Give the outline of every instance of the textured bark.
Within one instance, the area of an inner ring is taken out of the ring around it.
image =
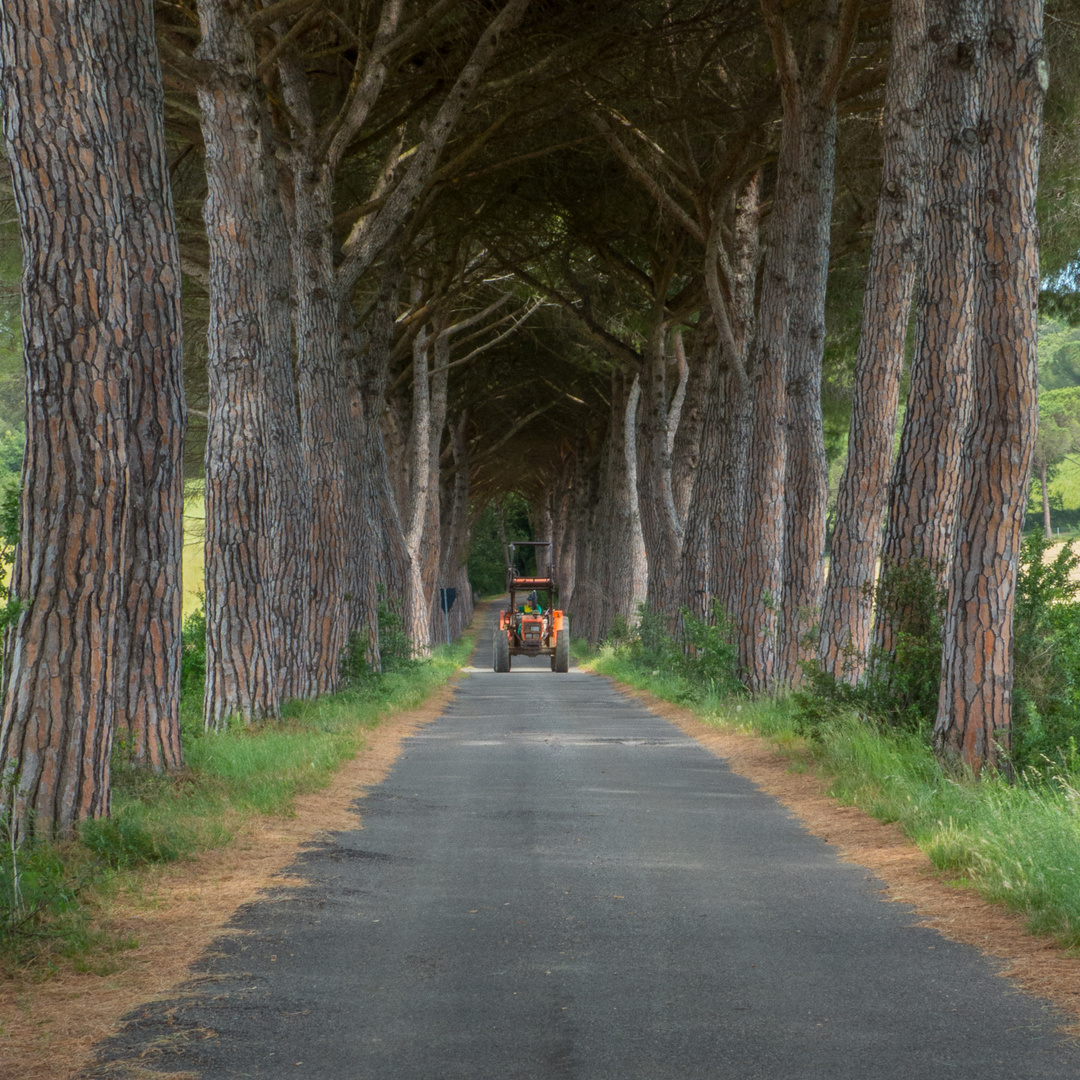
[[[647,602],[649,578],[649,564],[642,526],[640,491],[638,477],[638,418],[640,409],[641,391],[639,378],[635,378],[626,403],[623,425],[623,447],[626,464],[627,486],[630,526],[630,611],[636,611],[639,605]]]
[[[430,609],[423,576],[422,546],[425,520],[427,516],[430,478],[430,454],[431,400],[429,380],[429,362],[430,340],[426,327],[422,327],[413,343],[413,386],[410,442],[412,450],[405,545],[408,556],[408,574],[405,593],[404,626],[405,632],[417,654],[426,655],[430,650]]]
[[[314,122],[306,82],[293,65],[282,65],[284,99],[295,122],[292,179],[291,261],[295,301],[296,375],[302,451],[311,489],[309,638],[311,642],[311,679],[315,694],[336,690],[340,655],[354,621],[357,596],[363,585],[358,569],[364,533],[364,493],[359,466],[362,427],[357,371],[342,358],[342,345],[351,330],[351,322],[342,316],[336,290],[333,245],[332,170],[316,155]]]
[[[672,482],[671,448],[674,440],[669,437],[669,408],[665,343],[665,331],[661,307],[655,314],[642,365],[637,446],[637,490],[641,529],[648,561],[647,607],[673,620],[678,610],[678,574],[683,535],[675,504]]]
[[[969,420],[971,396],[971,355],[979,225],[975,212],[979,182],[979,131],[986,30],[983,0],[935,0],[927,6],[928,48],[926,141],[927,199],[924,227],[923,274],[907,410],[890,488],[888,520],[881,558],[882,572],[922,557],[947,583],[952,552],[956,507],[961,478],[961,452]],[[879,611],[875,631],[876,643],[887,652],[892,648],[892,622]]]
[[[569,602],[575,632],[595,643],[607,636],[616,618],[629,621],[633,613],[633,589],[634,571],[632,515],[626,453],[625,420],[632,383],[617,371],[612,373],[608,428],[593,460],[586,459],[580,470],[574,514],[576,523],[576,545],[574,586]]]
[[[998,752],[1010,750],[1013,673],[1013,624],[1017,571],[1037,422],[1036,385],[1036,320],[1039,280],[1036,200],[1042,107],[1048,80],[1042,53],[1042,3],[1037,0],[988,0],[989,18],[982,116],[988,136],[984,146],[978,218],[980,237],[973,373],[978,399],[966,445],[944,638],[941,693],[934,733],[935,747],[946,760],[959,762],[975,772],[998,764]]]
[[[370,515],[376,526],[377,579],[390,603],[400,609],[405,594],[408,560],[397,499],[394,493],[383,435],[383,424],[387,411],[386,395],[398,300],[398,292],[401,270],[399,260],[391,259],[384,270],[380,285],[380,293],[369,324],[367,346],[360,358],[360,387],[364,416],[362,453],[364,474],[369,477]]]
[[[276,565],[271,537],[281,518],[280,465],[269,452],[273,444],[268,378],[270,366],[270,285],[265,272],[274,253],[263,246],[270,197],[260,107],[253,91],[256,75],[255,45],[229,0],[199,0],[202,41],[195,56],[213,67],[213,77],[199,92],[208,189],[203,211],[209,245],[208,422],[205,467],[206,523],[205,548],[206,673],[204,712],[206,726],[216,728],[236,714],[248,721],[280,713],[278,643],[283,635],[276,618]]]
[[[599,637],[607,636],[616,620],[631,621],[634,614],[635,588],[640,582],[640,550],[635,541],[632,492],[629,474],[625,419],[632,390],[632,381],[619,373],[613,376],[609,440],[600,487],[601,497],[596,508],[590,545],[594,548],[592,567],[593,579],[599,583],[601,594]]]
[[[169,183],[163,121],[164,97],[149,3],[120,4],[115,17],[123,23],[114,47],[125,50],[121,69],[107,87],[110,112],[117,130],[117,163],[124,187],[128,274],[141,285],[129,292],[131,306],[127,496],[127,545],[115,662],[119,683],[115,725],[130,764],[159,772],[182,765],[179,716],[182,602],[183,489],[182,452],[185,421],[178,243]]]
[[[787,406],[783,596],[776,678],[784,686],[800,678],[800,662],[810,654],[807,638],[819,619],[824,580],[824,554],[828,481],[821,406],[821,383],[825,338],[825,296],[828,273],[835,162],[836,120],[835,98],[822,100],[815,84],[799,110],[800,145],[798,159],[790,163],[796,171],[795,184],[798,212],[794,243],[795,264],[786,347]]]
[[[680,528],[685,535],[694,480],[700,458],[706,402],[716,363],[715,337],[710,323],[703,319],[704,325],[695,330],[689,355],[685,357],[686,373],[685,389],[678,418],[670,443],[673,499]],[[681,336],[676,336],[677,353],[682,347]]]
[[[804,59],[798,62],[779,0],[760,0],[780,80],[783,118],[772,214],[769,220],[759,324],[754,355],[754,417],[745,538],[746,555],[739,651],[749,688],[764,692],[789,684],[797,673],[804,634],[816,617],[821,594],[827,478],[821,426],[820,384],[824,342],[824,292],[828,262],[836,120],[835,95],[850,49],[859,4],[850,0],[819,0],[807,13]]]
[[[421,549],[424,590],[429,608],[429,626],[436,627],[441,621],[441,610],[437,588],[449,584],[445,579],[440,579],[442,547],[441,496],[442,492],[441,463],[442,441],[446,425],[448,382],[450,355],[450,336],[445,330],[436,335],[432,349],[433,365],[431,380],[431,404],[428,428],[428,495]]]
[[[9,635],[0,760],[16,769],[11,822],[16,843],[36,833],[70,836],[79,821],[109,812],[109,754],[118,700],[135,731],[144,728],[146,759],[160,751],[163,766],[172,743],[170,703],[143,699],[143,679],[160,676],[169,691],[180,617],[169,592],[177,567],[159,567],[148,581],[129,581],[130,569],[151,574],[143,560],[152,549],[178,559],[179,502],[173,503],[178,462],[165,460],[176,448],[183,417],[178,391],[177,267],[169,201],[163,178],[161,115],[155,111],[156,57],[144,47],[153,31],[150,4],[56,3],[22,0],[5,4],[0,19],[4,128],[23,245],[22,315],[27,386],[27,442],[23,470],[23,515],[11,592],[27,604]],[[132,651],[125,637],[153,614],[168,622],[142,652]],[[147,435],[155,422],[162,424],[161,461],[147,460]],[[141,502],[149,520],[132,537],[129,500]],[[138,665],[139,676],[122,680],[115,665],[118,652]],[[164,606],[148,607],[142,588],[161,586]],[[135,163],[124,145],[128,138],[148,156]],[[163,365],[157,373],[147,370],[153,356]],[[142,458],[132,470],[129,447]]]
[[[846,465],[839,488],[827,586],[823,602],[818,657],[823,670],[837,678],[856,683],[863,672],[872,629],[874,576],[881,545],[883,519],[892,457],[900,383],[925,200],[922,163],[925,109],[925,0],[894,0],[892,11],[892,40],[883,125],[884,160],[876,223],[863,305],[862,326],[856,363]]]
[[[760,210],[759,181],[755,174],[738,202],[733,230],[735,239],[730,265],[730,301],[721,287],[719,262],[725,258],[720,243],[719,215],[715,221],[706,254],[706,277],[712,321],[717,331],[717,351],[707,396],[700,449],[700,464],[696,471],[685,529],[680,576],[681,603],[700,619],[710,615],[714,598],[733,622],[740,618],[743,581],[743,551],[752,413],[747,355],[754,324],[755,281],[759,258]]]
[[[472,591],[467,572],[467,555],[470,536],[469,521],[469,477],[467,440],[468,414],[466,409],[452,426],[451,453],[454,468],[447,501],[447,516],[442,532],[444,543],[439,576],[440,582],[457,590],[455,604],[449,615],[451,640],[459,638],[470,622],[473,612]],[[436,591],[436,605],[441,626],[442,614]]]
[[[278,514],[270,530],[270,549],[275,583],[274,614],[277,630],[277,665],[280,701],[310,698],[316,691],[313,675],[309,609],[312,567],[312,491],[302,441],[293,358],[291,267],[290,239],[280,197],[276,161],[268,154],[262,165],[270,174],[263,220],[267,306],[265,383],[269,442],[264,452],[279,474],[271,479],[276,486]],[[270,125],[264,112],[264,141],[270,138]]]
[[[736,579],[743,584],[737,633],[740,661],[749,688],[755,692],[769,692],[776,685],[779,618],[782,599],[785,514],[787,391],[784,362],[789,316],[789,306],[796,256],[793,248],[797,202],[794,181],[802,150],[796,123],[784,121],[782,132],[772,213],[767,222],[761,298],[752,355],[752,383],[747,399],[753,403],[746,482],[743,569]]]

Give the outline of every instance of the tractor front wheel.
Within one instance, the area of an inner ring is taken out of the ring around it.
[[[553,670],[559,673],[567,673],[569,669],[569,620],[564,616],[563,628],[557,633]]]
[[[494,657],[493,668],[496,673],[505,673],[511,670],[511,659],[509,649],[509,640],[506,631],[496,628],[493,637],[493,653]]]

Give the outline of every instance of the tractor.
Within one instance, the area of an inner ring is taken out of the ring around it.
[[[556,589],[551,559],[551,542],[524,541],[508,545],[507,583],[509,594],[509,608],[499,613],[499,623],[493,634],[493,667],[495,672],[510,672],[513,656],[550,656],[551,671],[565,673],[569,671],[569,620],[562,610],[555,610]],[[518,548],[547,549],[548,576],[520,576],[515,562],[515,553]]]

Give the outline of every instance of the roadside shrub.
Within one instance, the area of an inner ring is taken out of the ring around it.
[[[409,670],[424,661],[415,659],[413,645],[405,633],[402,617],[389,604],[385,597],[380,597],[377,612],[379,632],[379,646],[382,674]],[[349,634],[339,662],[339,675],[345,687],[358,687],[379,677],[379,673],[373,672],[369,660],[369,640],[366,634],[353,630]]]
[[[1014,658],[1015,672],[1012,761],[1019,768],[1043,768],[1049,761],[1057,764],[1072,754],[1080,737],[1080,603],[1077,599],[1080,584],[1069,577],[1080,564],[1080,559],[1067,544],[1052,561],[1045,561],[1050,544],[1040,530],[1025,538],[1018,581],[1014,629]]]
[[[1076,769],[1080,727],[1080,583],[1070,578],[1080,565],[1080,557],[1066,544],[1051,561],[1046,556],[1051,546],[1040,529],[1025,537],[1020,559],[1014,625],[1014,683],[1012,766],[1018,770]],[[852,713],[865,720],[930,736],[936,713],[940,681],[941,643],[945,595],[926,560],[916,560],[883,576],[876,600],[881,609],[892,614],[896,649],[890,654],[873,649],[863,678],[856,687],[833,678],[813,662],[804,665],[807,684],[792,696],[796,704],[795,723],[800,733],[815,737],[823,725]]]
[[[709,621],[698,618],[685,609],[681,610],[681,634],[679,638],[671,635],[666,617],[639,605],[637,626],[631,626],[624,620],[616,620],[605,643],[617,658],[653,675],[676,679],[682,683],[681,696],[683,700],[701,700],[707,695],[720,696],[739,693],[744,689],[737,675],[737,651],[725,613],[714,603]]]
[[[942,637],[946,592],[939,584],[937,572],[926,559],[918,558],[882,573],[876,592],[876,604],[880,617],[889,617],[893,632],[893,650],[872,649],[862,680],[854,686],[823,671],[816,660],[802,665],[807,684],[793,695],[796,706],[794,722],[799,733],[814,736],[822,724],[853,712],[863,719],[929,736],[936,714],[941,669]]]
[[[206,619],[201,602],[199,607],[184,619],[182,630],[180,718],[183,739],[199,737],[203,732],[203,701],[206,666]]]

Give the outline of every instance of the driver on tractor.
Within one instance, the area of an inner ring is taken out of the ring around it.
[[[543,614],[543,609],[539,602],[538,598],[537,591],[533,590],[526,599],[525,604],[518,610],[522,613],[527,614]]]

